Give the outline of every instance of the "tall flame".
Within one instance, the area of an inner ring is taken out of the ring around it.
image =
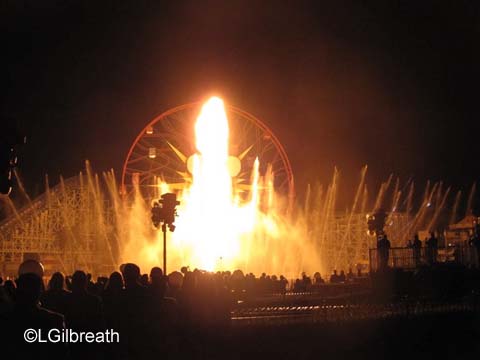
[[[184,261],[206,270],[211,270],[231,266],[238,258],[241,247],[241,238],[244,233],[252,228],[256,217],[251,215],[257,210],[250,204],[239,205],[239,200],[233,195],[232,180],[228,166],[228,159],[229,129],[223,101],[217,97],[213,97],[204,104],[195,125],[196,145],[198,153],[193,156],[192,185],[182,196],[183,207],[179,208],[178,230],[174,237],[187,253]],[[252,184],[253,193],[257,193],[257,185]],[[256,202],[257,194],[252,199],[251,203]],[[258,182],[258,174],[253,181]]]
[[[284,216],[281,210],[283,199],[276,196],[273,186],[274,172],[269,164],[264,174],[260,174],[260,162],[258,158],[254,161],[249,184],[237,188],[238,179],[231,179],[237,174],[240,167],[240,160],[229,154],[229,125],[223,101],[215,96],[204,104],[196,121],[195,128],[196,153],[189,160],[189,170],[192,175],[192,183],[178,194],[181,204],[178,209],[175,232],[170,233],[168,243],[168,269],[177,269],[184,266],[211,271],[241,269],[248,272],[274,272],[294,276],[305,270],[318,266],[314,249],[306,242],[307,236],[303,231],[305,227]],[[137,224],[139,218],[148,218],[139,214],[144,204],[138,190],[132,213],[129,241],[123,252],[124,260],[139,262],[143,266],[157,266],[161,261],[162,248],[161,233],[157,232],[157,241],[146,235],[140,233],[145,231],[146,225]],[[168,185],[159,181],[157,190],[159,195],[170,190]],[[308,268],[303,260],[300,264],[294,259],[304,254],[311,260]]]

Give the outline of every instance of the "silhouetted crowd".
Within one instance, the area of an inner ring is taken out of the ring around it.
[[[319,272],[315,272],[312,278],[304,273],[302,273],[302,277],[295,280],[293,284],[292,290],[295,292],[316,292],[320,288],[327,283],[323,278]],[[345,284],[353,282],[363,277],[362,271],[360,266],[358,266],[356,272],[352,272],[354,271],[350,267],[347,273],[342,269],[339,274],[337,270],[333,270],[333,271],[328,280],[328,284]]]
[[[191,357],[202,353],[202,344],[211,336],[224,334],[230,323],[230,313],[233,303],[244,298],[275,294],[285,294],[289,283],[284,276],[244,274],[240,271],[212,273],[185,268],[165,276],[160,268],[154,266],[148,274],[142,274],[138,266],[130,263],[121,266],[120,272],[113,272],[108,278],[100,277],[93,281],[92,276],[82,271],[75,271],[70,277],[58,272],[53,274],[45,287],[41,276],[33,272],[23,273],[15,280],[0,281],[0,320],[2,324],[0,338],[12,346],[7,348],[14,351],[16,358],[22,358],[34,354],[41,358],[106,359],[138,359],[160,357]],[[27,343],[24,339],[25,329],[41,329],[44,338],[50,329],[70,329],[76,332],[101,332],[112,330],[118,332],[121,341],[107,344],[75,343]],[[292,291],[303,291],[324,283],[319,273],[315,273],[313,283],[307,275],[295,281]],[[337,282],[334,276],[329,281],[341,283],[342,271]]]
[[[158,357],[167,358],[173,354],[177,359],[183,350],[188,358],[188,351],[194,351],[204,337],[213,332],[220,332],[229,325],[231,297],[226,285],[226,275],[222,273],[213,274],[200,271],[189,271],[184,268],[184,273],[175,272],[165,277],[160,268],[154,267],[148,275],[142,275],[138,266],[134,264],[125,264],[120,271],[112,273],[109,278],[99,278],[93,283],[91,276],[82,271],[75,271],[71,278],[59,273],[53,274],[45,290],[41,277],[34,273],[23,273],[15,281],[7,280],[0,288],[0,308],[1,338],[15,354],[15,358],[23,358],[31,354],[49,358],[98,359],[137,359]],[[27,343],[24,339],[25,329],[41,329],[44,336],[51,329],[65,328],[78,332],[101,332],[112,329],[118,332],[120,337],[119,343],[103,344],[63,343]]]

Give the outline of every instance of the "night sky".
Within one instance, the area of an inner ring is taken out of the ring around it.
[[[298,186],[303,187],[308,182],[328,182],[335,165],[340,169],[345,188],[357,183],[361,166],[369,164],[369,181],[373,186],[393,173],[404,181],[413,176],[418,183],[442,180],[456,189],[468,189],[480,176],[478,161],[480,58],[480,7],[477,2],[369,1],[256,1],[32,1],[10,0],[1,4],[2,72],[1,121],[21,122],[28,136],[28,142],[22,154],[19,170],[31,195],[40,193],[45,172],[56,183],[59,174],[69,177],[81,171],[85,159],[90,159],[96,172],[115,168],[118,175],[128,149],[135,137],[150,119],[169,108],[215,94],[262,119],[277,135],[285,147],[293,165]]]

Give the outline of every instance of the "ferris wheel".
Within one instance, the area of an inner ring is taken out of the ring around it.
[[[194,125],[201,109],[202,102],[193,102],[170,109],[151,120],[138,135],[129,150],[123,166],[121,182],[121,188],[124,195],[131,194],[136,185],[145,199],[153,199],[155,192],[154,187],[158,178],[175,188],[180,188],[190,181],[188,165],[190,156],[196,152],[195,143]],[[237,180],[248,182],[256,157],[260,163],[259,174],[264,174],[270,165],[274,175],[274,187],[275,191],[292,199],[294,195],[294,181],[291,166],[285,150],[275,135],[264,123],[254,116],[238,108],[226,104],[225,109],[229,124],[229,154],[240,160],[240,169],[236,175]]]

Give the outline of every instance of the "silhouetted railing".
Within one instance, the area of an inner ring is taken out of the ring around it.
[[[433,314],[467,312],[478,312],[480,309],[477,299],[469,298],[471,299],[464,299],[454,302],[422,302],[422,301],[381,304],[353,304],[331,305],[289,306],[265,306],[236,309],[232,311],[231,315],[234,325],[238,326],[247,325],[274,325],[304,323],[324,323],[331,322],[335,323],[359,320],[368,320],[398,318],[413,318]]]
[[[388,250],[388,255],[377,248],[369,249],[370,271],[375,271],[379,270],[386,265],[390,268],[414,269],[421,266],[430,265],[441,262],[454,262],[462,264],[466,266],[479,266],[478,255],[476,248],[472,246],[461,245],[449,247],[433,249],[425,247],[420,248],[402,247],[393,247]]]

